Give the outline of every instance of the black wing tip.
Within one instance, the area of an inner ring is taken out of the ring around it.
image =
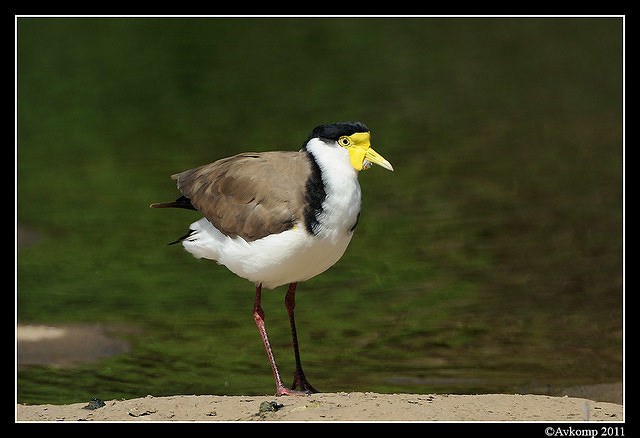
[[[177,244],[182,242],[190,237],[195,231],[191,229],[189,229],[189,232],[176,240],[167,244],[167,246]]]

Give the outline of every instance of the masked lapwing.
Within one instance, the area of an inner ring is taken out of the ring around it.
[[[276,395],[304,395],[318,391],[307,381],[301,366],[294,317],[296,284],[323,272],[336,263],[346,250],[358,222],[361,206],[361,190],[357,179],[359,171],[374,163],[393,171],[391,164],[371,148],[370,130],[359,121],[323,125],[314,129],[299,151],[246,152],[173,175],[182,196],[173,202],[151,204],[155,208],[185,208],[199,211],[204,217],[190,225],[188,234],[176,241],[195,257],[215,260],[239,276],[256,284],[256,290],[253,314],[265,347],[276,382]],[[292,389],[285,387],[279,373],[264,323],[264,313],[261,307],[261,295],[263,286],[270,289],[289,284],[284,300],[290,321],[296,365]]]

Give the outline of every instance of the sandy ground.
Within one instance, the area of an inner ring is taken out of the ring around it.
[[[468,421],[623,421],[622,383],[567,388],[554,395],[516,395],[510,394],[456,395],[352,393],[323,393],[304,397],[184,395],[165,397],[148,397],[126,400],[106,400],[102,403],[89,401],[67,405],[16,405],[16,421],[29,421],[218,421],[241,422],[262,421]],[[55,366],[72,366],[78,363],[95,360],[128,350],[128,345],[110,336],[114,329],[98,325],[83,325],[53,327],[42,325],[19,325],[16,330],[18,366],[42,365]]]
[[[318,393],[307,397],[239,396],[202,396],[186,395],[166,397],[147,397],[128,400],[111,400],[96,409],[89,409],[90,403],[79,403],[68,405],[17,405],[17,421],[252,421],[520,421],[623,421],[623,406],[614,403],[598,402],[579,398],[536,395],[433,395],[358,393]]]

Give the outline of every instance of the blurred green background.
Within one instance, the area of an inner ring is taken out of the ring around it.
[[[45,324],[98,323],[117,328],[131,345],[129,352],[96,362],[68,368],[27,367],[16,373],[19,403],[64,403],[103,399],[184,394],[272,394],[274,382],[251,312],[255,287],[208,260],[197,260],[177,246],[166,246],[200,216],[196,212],[148,209],[151,202],[174,200],[179,195],[169,175],[242,151],[297,150],[315,125],[357,119],[371,128],[374,148],[394,165],[394,173],[376,167],[360,174],[364,211],[346,256],[326,273],[299,285],[296,312],[304,370],[311,383],[322,391],[437,392],[476,393],[526,391],[531,387],[620,382],[623,368],[623,275],[622,18],[31,18],[17,19],[17,221],[39,237],[17,252],[17,322]],[[267,326],[285,382],[292,380],[293,360],[282,287],[263,295]]]

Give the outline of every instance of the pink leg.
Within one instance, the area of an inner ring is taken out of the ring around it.
[[[276,382],[276,396],[287,395],[308,395],[308,392],[290,390],[285,387],[280,376],[275,360],[271,345],[269,340],[264,322],[264,312],[261,306],[261,283],[256,288],[256,295],[253,310],[254,319],[258,328],[264,344]]]
[[[287,309],[289,317],[291,329],[296,365],[296,369],[293,383],[291,389],[295,389],[298,385],[301,390],[313,393],[319,392],[307,381],[301,366],[296,329],[294,318],[295,298],[295,294],[297,283],[291,283],[285,298],[285,305]]]

